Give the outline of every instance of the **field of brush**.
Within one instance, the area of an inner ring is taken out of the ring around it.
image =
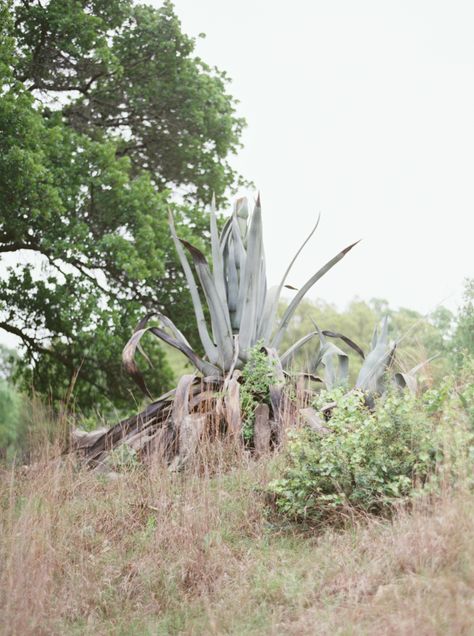
[[[464,465],[464,477],[395,507],[389,517],[363,515],[347,507],[335,524],[312,525],[285,520],[269,505],[265,487],[278,471],[283,451],[257,460],[225,439],[208,447],[204,443],[193,466],[181,473],[172,473],[157,462],[146,468],[135,466],[109,477],[82,469],[72,457],[58,459],[58,447],[38,444],[36,461],[32,465],[4,468],[1,475],[0,584],[1,633],[6,635],[77,634],[99,635],[216,634],[419,634],[423,635],[472,634],[474,622],[474,496],[470,488],[471,464]]]
[[[474,496],[473,484],[474,432],[474,362],[467,356],[463,365],[453,366],[447,354],[423,369],[418,393],[391,387],[370,406],[363,391],[338,387],[309,395],[302,386],[287,382],[289,410],[283,410],[279,440],[258,453],[256,422],[250,416],[261,403],[268,407],[273,376],[265,354],[257,347],[240,377],[240,435],[232,436],[225,427],[205,427],[193,454],[177,468],[158,454],[116,453],[126,446],[115,448],[103,465],[86,466],[77,453],[65,453],[72,428],[82,422],[67,409],[50,414],[41,400],[20,394],[6,384],[0,386],[0,415],[12,425],[0,429],[7,444],[0,455],[0,629],[2,636],[73,635],[135,636],[224,634],[241,635],[469,635],[474,633]],[[417,342],[404,339],[402,353],[408,369],[420,357]],[[211,419],[225,391],[215,390],[208,411]],[[358,303],[355,307],[364,319],[355,321],[367,328],[366,307]],[[431,341],[442,343],[427,326],[426,351]],[[177,380],[189,368],[175,364]],[[309,425],[300,415],[311,411]]]

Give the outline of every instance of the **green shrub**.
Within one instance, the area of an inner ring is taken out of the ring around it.
[[[240,387],[240,399],[241,413],[243,425],[243,435],[245,443],[252,443],[254,433],[255,411],[258,405],[262,403],[270,404],[270,385],[275,382],[275,376],[274,363],[262,349],[262,343],[258,343],[250,350],[249,359],[242,371],[242,379]]]
[[[35,396],[28,396],[18,391],[9,381],[0,379],[0,461],[28,463],[40,457],[43,451],[49,444],[64,443],[68,422],[66,418],[55,412],[46,404]]]
[[[460,399],[463,408],[468,417],[471,428],[474,432],[474,356],[466,356],[458,378],[458,382],[457,393]]]
[[[434,471],[442,451],[435,421],[419,405],[414,397],[406,393],[394,392],[378,403],[374,412],[365,407],[362,393],[355,391],[345,394],[339,391],[322,393],[317,402],[326,403],[336,399],[337,403],[325,427],[330,431],[323,435],[308,428],[291,431],[285,457],[282,477],[271,482],[269,489],[274,496],[277,509],[290,517],[320,520],[349,505],[368,512],[380,512],[386,509],[394,499],[410,495],[415,488],[422,486]]]
[[[21,414],[22,400],[20,394],[5,380],[0,380],[0,456],[9,459],[20,449],[24,432],[21,422]]]
[[[136,468],[140,465],[136,450],[125,444],[121,444],[112,450],[109,455],[109,462],[112,469],[118,471],[130,470]]]

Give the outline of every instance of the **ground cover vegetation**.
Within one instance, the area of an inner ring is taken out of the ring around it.
[[[57,462],[57,446],[36,444],[34,462],[1,472],[0,552],[3,565],[0,575],[0,598],[3,634],[141,634],[315,634],[356,634],[469,634],[473,623],[472,592],[474,585],[472,460],[469,456],[472,422],[459,395],[472,392],[472,368],[425,394],[423,402],[405,404],[409,421],[415,420],[412,430],[419,434],[419,421],[432,418],[444,433],[436,460],[436,487],[400,498],[387,519],[345,503],[324,519],[307,517],[303,522],[278,511],[268,494],[269,485],[281,476],[286,454],[266,456],[257,460],[227,438],[202,446],[192,466],[182,473],[170,472],[158,460],[146,467],[132,462],[112,479],[80,467],[72,458]],[[336,480],[343,471],[348,455],[334,455],[331,472]],[[393,439],[385,428],[391,445],[385,454],[390,472],[400,457],[392,455]],[[373,440],[378,455],[363,469],[368,473],[380,464],[381,447]],[[422,433],[421,446],[433,427]],[[373,501],[373,489],[365,501]]]

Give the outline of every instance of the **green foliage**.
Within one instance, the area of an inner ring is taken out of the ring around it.
[[[226,189],[239,179],[227,160],[228,154],[237,150],[244,121],[235,116],[235,100],[225,91],[229,80],[225,73],[210,67],[194,54],[195,41],[183,33],[172,3],[166,0],[160,8],[134,3],[130,0],[50,0],[46,3],[34,0],[26,3],[17,3],[12,7],[16,57],[13,75],[29,89],[47,96],[45,104],[60,97],[62,114],[68,126],[95,139],[114,137],[119,142],[118,155],[130,157],[135,173],[147,169],[160,190],[181,187],[185,196],[193,201],[208,202],[213,194],[221,200]]]
[[[454,357],[457,368],[461,368],[464,364],[466,357],[474,356],[474,279],[468,279],[465,284],[463,304],[458,313],[452,345]]]
[[[349,505],[371,513],[382,511],[396,498],[410,495],[416,487],[422,486],[434,471],[442,450],[434,421],[417,403],[412,395],[395,392],[381,401],[373,413],[365,407],[363,393],[356,391],[345,394],[338,388],[335,393],[323,394],[318,399],[318,406],[335,398],[338,403],[326,425],[330,433],[320,434],[306,428],[290,432],[282,477],[272,482],[268,488],[275,496],[278,510],[293,518],[304,518],[320,521]]]
[[[429,390],[421,398],[424,409],[438,422],[438,430],[443,443],[442,456],[442,462],[439,467],[440,476],[446,484],[452,485],[461,479],[471,488],[474,484],[474,359],[466,357],[464,361],[463,367],[449,376],[437,387]]]
[[[18,364],[18,354],[15,350],[0,344],[0,379],[11,381],[14,375],[15,369]]]
[[[445,380],[435,387],[429,389],[422,394],[422,404],[428,415],[433,416],[442,413],[453,389],[454,382],[452,377],[447,377]]]
[[[10,459],[21,448],[24,432],[21,421],[22,407],[22,399],[19,393],[8,383],[4,379],[0,379],[0,457]]]
[[[73,384],[76,405],[87,412],[94,405],[104,409],[123,408],[135,399],[129,381],[121,371],[120,353],[140,315],[152,308],[166,312],[197,346],[189,295],[168,228],[167,211],[173,206],[181,237],[200,241],[207,232],[200,203],[214,191],[219,201],[238,179],[225,158],[236,149],[243,124],[235,115],[233,98],[226,92],[227,78],[194,56],[194,41],[183,33],[170,2],[157,10],[125,0],[33,1],[25,3],[0,3],[0,26],[0,252],[6,257],[0,289],[0,328],[20,338],[24,355],[20,373],[25,389],[32,388],[55,401],[63,399]],[[173,378],[162,349],[154,343],[149,353],[155,367],[149,389],[156,395],[170,388]],[[191,205],[172,205],[167,187],[176,188]]]
[[[111,468],[116,471],[130,470],[136,468],[140,465],[136,451],[126,444],[121,444],[110,452],[109,461]]]
[[[466,356],[458,377],[456,385],[456,390],[463,408],[469,418],[469,422],[472,430],[474,433],[474,356]]]
[[[255,416],[255,410],[259,404],[265,403],[270,405],[270,387],[275,381],[275,377],[274,360],[270,359],[262,348],[261,343],[259,343],[251,349],[248,362],[244,367],[242,371],[242,380],[240,386],[240,398],[241,414],[243,426],[243,435],[245,443],[251,443],[253,439]]]

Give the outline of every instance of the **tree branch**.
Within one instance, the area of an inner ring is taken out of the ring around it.
[[[22,250],[33,250],[38,251],[35,245],[31,243],[16,242],[6,244],[0,244],[0,253],[12,252]]]
[[[20,338],[29,350],[42,354],[48,355],[59,362],[65,367],[73,373],[79,372],[83,380],[92,386],[93,386],[105,395],[107,395],[107,391],[105,387],[99,384],[88,374],[83,372],[82,365],[76,366],[73,361],[60,354],[54,350],[40,345],[37,340],[23,331],[19,328],[5,322],[0,322],[0,328],[7,332]]]

